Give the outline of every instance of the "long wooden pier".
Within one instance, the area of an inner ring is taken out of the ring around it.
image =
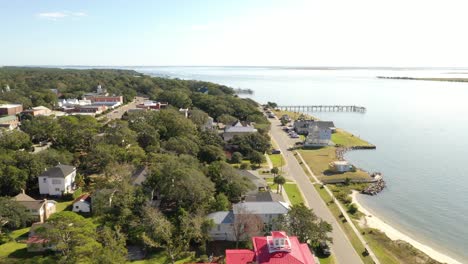
[[[290,105],[288,106],[278,106],[279,109],[288,111],[299,112],[349,112],[364,113],[366,112],[366,108],[361,106],[339,105]]]

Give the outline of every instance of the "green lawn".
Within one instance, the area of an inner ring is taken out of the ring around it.
[[[134,261],[130,261],[127,263],[136,264],[169,264],[170,262],[169,258],[163,253],[165,252],[161,252],[152,255],[147,258],[147,259]],[[189,262],[196,262],[197,260],[191,257],[186,257],[186,258],[179,260],[174,263],[179,264],[181,264]]]
[[[337,149],[334,147],[323,147],[325,148],[302,150],[298,151],[311,169],[312,171],[319,179],[324,181],[329,180],[343,180],[347,178],[359,180],[372,179],[366,172],[359,170],[354,172],[350,172],[334,174],[328,172],[329,167],[329,163],[337,160],[335,150]]]
[[[321,257],[317,256],[319,259],[320,264],[334,264],[336,263],[334,258],[333,255],[328,256],[330,257]]]
[[[300,191],[297,185],[297,184],[288,183],[284,185],[284,190],[285,190],[292,205],[301,204],[299,203],[304,203],[304,200]]]
[[[273,167],[275,167],[279,168],[285,165],[286,165],[285,161],[282,155],[283,154],[271,154],[269,155],[268,155],[273,165]]]
[[[335,133],[332,134],[332,140],[335,144],[340,145],[346,147],[367,146],[371,146],[373,145],[369,143],[352,134],[341,129],[337,129]]]
[[[12,240],[12,241],[8,242],[4,244],[0,245],[0,261],[1,263],[2,258],[8,257],[11,253],[19,251],[23,249],[26,249],[27,245],[24,243],[19,243],[14,240],[21,238],[27,239],[27,235],[29,231],[29,227],[27,228],[19,229],[12,232],[9,235]]]
[[[56,207],[56,212],[60,212],[66,210],[71,210],[72,204],[73,201],[60,201],[62,202],[57,202]]]

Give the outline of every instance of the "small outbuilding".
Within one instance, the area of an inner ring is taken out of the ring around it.
[[[72,211],[74,212],[83,213],[90,213],[91,211],[91,195],[89,194],[84,194],[80,196],[73,201],[73,207]]]
[[[347,172],[353,170],[353,167],[349,162],[345,161],[333,161],[335,162],[331,162],[329,166],[331,170],[335,172],[342,173]]]

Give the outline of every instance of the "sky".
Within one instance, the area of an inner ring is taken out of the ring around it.
[[[202,65],[225,66],[231,65],[244,66],[381,66],[404,67],[468,67],[468,37],[466,33],[468,1],[464,0],[247,0],[170,0],[164,1],[152,0],[0,0],[0,65],[68,65],[117,66]]]

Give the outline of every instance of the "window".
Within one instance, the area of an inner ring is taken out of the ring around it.
[[[60,188],[55,188],[56,193],[57,192],[60,192]]]
[[[52,182],[52,184],[57,185],[62,183],[61,180],[57,179],[53,179]]]
[[[46,183],[47,182],[47,178],[44,177],[43,179],[43,183]]]
[[[80,207],[78,205],[74,207],[77,209]]]
[[[220,227],[222,226],[218,225],[217,228],[217,229],[219,232],[221,228]]]

